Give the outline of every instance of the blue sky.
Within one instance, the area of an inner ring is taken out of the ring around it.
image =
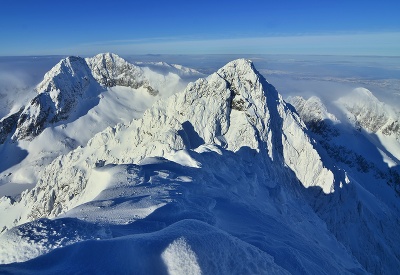
[[[349,1],[314,1],[310,0],[300,1],[285,0],[277,1],[250,0],[242,1],[207,1],[177,1],[97,1],[85,0],[54,1],[2,0],[0,12],[0,56],[9,55],[37,55],[60,54],[90,55],[100,52],[110,51],[122,54],[197,54],[246,53],[333,54],[388,55],[400,55],[400,1],[361,1],[357,0]]]

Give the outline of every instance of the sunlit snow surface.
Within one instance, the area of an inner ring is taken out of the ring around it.
[[[239,61],[202,81],[189,85],[185,94],[160,101],[139,120],[129,123],[132,118],[139,118],[154,101],[147,92],[124,87],[112,87],[99,95],[99,103],[79,119],[48,129],[27,145],[29,154],[37,156],[43,151],[50,155],[49,164],[57,154],[70,152],[76,144],[63,151],[48,145],[59,142],[61,135],[71,135],[79,147],[66,156],[56,159],[41,175],[41,189],[23,195],[23,203],[14,203],[12,198],[4,197],[0,200],[1,222],[11,229],[0,235],[0,264],[0,272],[25,274],[84,273],[187,274],[295,274],[392,273],[399,269],[399,198],[392,186],[374,175],[382,169],[398,169],[397,141],[394,135],[382,136],[382,132],[353,128],[366,120],[348,119],[348,109],[341,109],[340,101],[351,102],[345,95],[359,92],[358,87],[368,88],[376,98],[398,111],[396,92],[398,59],[353,58],[345,60],[331,57],[253,57],[256,68],[285,96],[302,95],[306,100],[311,95],[320,97],[304,105],[316,115],[306,116],[299,112],[306,122],[315,118],[329,120],[339,133],[327,131],[331,145],[347,145],[351,152],[343,151],[334,159],[320,141],[327,138],[327,134],[307,130],[292,109],[268,86],[266,105],[255,87],[258,80],[245,61]],[[163,59],[169,63],[179,63],[208,74],[215,71],[233,58],[229,56],[195,56],[189,57],[144,56],[128,60],[143,68],[152,82],[165,83],[165,98],[185,88],[184,82],[198,73],[179,66],[162,63],[147,63]],[[356,161],[358,153],[377,166],[377,170],[359,171],[357,164],[342,162],[341,156]],[[17,175],[21,180],[38,177],[29,174],[29,165],[20,165]],[[11,228],[11,224],[19,224],[32,219],[30,215],[42,218]],[[90,140],[93,133],[122,122],[114,128],[108,128]],[[228,107],[229,101],[235,105],[234,110]]]

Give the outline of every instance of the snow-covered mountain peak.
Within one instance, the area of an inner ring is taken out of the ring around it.
[[[44,79],[38,86],[37,88],[38,92],[40,92],[40,88],[42,83],[44,84],[44,82],[51,79],[60,74],[71,74],[73,77],[75,74],[75,70],[76,70],[83,67],[87,67],[85,60],[83,58],[76,56],[70,56],[60,60],[52,69],[45,74]]]
[[[102,53],[98,54],[91,58],[92,59],[94,59],[107,62],[110,63],[117,63],[121,64],[122,63],[126,63],[126,61],[118,55],[113,53],[108,52],[106,53]]]
[[[86,58],[86,61],[92,69],[95,68],[94,73],[95,75],[100,72],[101,73],[106,73],[108,78],[109,77],[115,77],[116,72],[117,68],[130,66],[128,64],[132,65],[122,58],[116,54],[112,53],[100,53],[90,58]],[[132,68],[138,69],[133,64]]]
[[[166,99],[160,100],[145,112],[142,119],[134,120],[128,125],[119,125],[113,128],[110,127],[94,136],[85,147],[78,148],[63,156],[58,157],[44,170],[37,186],[24,196],[23,200],[34,200],[30,213],[26,213],[28,218],[37,218],[45,216],[56,216],[83,202],[80,194],[84,194],[89,180],[95,168],[100,166],[131,163],[139,164],[148,157],[164,158],[191,167],[200,167],[197,160],[192,157],[191,151],[202,152],[204,148],[218,147],[239,155],[243,154],[252,161],[263,167],[263,184],[274,188],[279,180],[288,177],[286,181],[301,182],[305,187],[318,186],[326,193],[333,192],[335,178],[332,172],[325,167],[311,140],[304,131],[304,126],[297,115],[291,111],[276,90],[255,70],[249,61],[239,60],[230,63],[216,73],[188,85],[185,91],[176,94]],[[237,96],[243,101],[241,106],[233,104]],[[288,167],[295,174],[296,180],[287,174]]]
[[[372,100],[375,102],[379,102],[379,101],[376,97],[369,89],[363,87],[359,87],[354,89],[353,89],[351,93],[347,95],[350,95],[348,96],[354,95],[352,96],[357,96],[358,99]]]
[[[297,112],[299,113],[303,120],[308,121],[312,121],[329,119],[333,121],[339,121],[333,114],[329,113],[326,107],[323,103],[320,98],[315,96],[311,96],[310,98],[306,99],[300,96],[295,96],[293,97],[288,97],[287,100],[290,103],[295,107]]]
[[[381,101],[372,94],[372,92],[365,88],[360,87],[355,89],[349,94],[338,99],[337,103],[343,110],[358,129],[363,129],[372,133],[381,133],[387,136],[393,135],[400,141],[400,114],[397,112],[390,106]]]
[[[150,94],[154,95],[158,94],[158,91],[152,87],[150,85],[149,81],[144,74],[141,68],[129,63],[117,55],[110,53],[103,53],[95,56],[91,58],[86,58],[86,61],[90,68],[95,79],[101,84],[107,87],[119,86],[123,86],[130,87],[136,89],[143,87],[147,89]]]
[[[339,102],[344,105],[347,109],[356,111],[360,111],[363,109],[368,112],[379,113],[383,114],[385,105],[384,103],[379,101],[372,93],[372,92],[365,88],[360,87],[355,89],[350,93],[340,98],[338,101]]]
[[[38,95],[29,102],[22,110],[6,119],[4,125],[0,125],[0,142],[3,143],[9,135],[15,140],[32,139],[41,133],[47,126],[67,119],[75,109],[78,103],[98,97],[100,93],[109,87],[120,86],[129,87],[135,89],[142,89],[153,96],[158,95],[160,86],[167,80],[162,81],[153,81],[157,88],[150,84],[149,78],[161,78],[160,74],[152,72],[144,73],[143,69],[127,62],[116,54],[104,53],[86,59],[79,57],[71,56],[63,59],[53,67],[50,71],[46,73],[42,82],[37,85],[36,90]],[[169,86],[174,86],[174,83],[180,81],[179,75],[175,77],[169,77],[168,81],[173,82],[171,78],[176,81]]]
[[[275,162],[283,162],[286,166],[290,167],[304,186],[320,186],[325,193],[333,192],[334,177],[331,171],[325,168],[318,154],[313,147],[313,143],[305,133],[305,128],[303,123],[282,98],[276,90],[255,68],[251,60],[239,59],[228,63],[216,73],[225,80],[230,91],[230,104],[231,110],[229,118],[230,126],[224,138],[227,142],[229,148],[235,151],[243,147],[248,147],[262,151],[266,150],[269,158]],[[315,168],[313,173],[309,173],[304,169],[305,165],[313,165]],[[307,159],[307,164],[302,160]]]
[[[254,85],[260,85],[259,80],[260,76],[254,67],[250,60],[243,59],[239,59],[230,62],[222,68],[218,70],[217,74],[228,82],[229,88],[233,93],[232,109],[242,110],[247,109],[251,103],[256,103],[263,95],[264,90]],[[263,102],[266,100],[262,100]]]
[[[248,59],[240,58],[229,62],[217,71],[218,73],[222,73],[224,71],[229,72],[227,71],[235,72],[239,75],[254,74],[256,71],[252,61]]]
[[[165,101],[161,101],[145,113],[144,119],[152,119],[161,112],[171,119],[179,121],[184,127],[186,133],[183,137],[189,150],[196,147],[200,144],[193,145],[193,141],[190,140],[193,135],[186,127],[190,124],[194,131],[204,143],[222,146],[235,152],[245,146],[259,151],[261,145],[258,136],[264,135],[266,130],[262,120],[269,116],[263,87],[259,80],[259,76],[252,66],[251,62],[244,60],[237,60],[227,64],[217,72],[188,85],[185,91]]]
[[[17,127],[12,139],[24,139],[30,137],[34,137],[41,133],[48,125],[66,119],[76,105],[80,98],[84,96],[89,97],[94,96],[101,88],[93,77],[90,69],[83,58],[77,57],[69,57],[62,60],[57,64],[45,75],[43,80],[36,88],[38,95],[27,105],[19,116]]]
[[[50,71],[46,73],[42,82],[37,85],[36,89],[39,94],[63,89],[63,94],[74,89],[73,85],[74,86],[81,86],[80,89],[81,91],[85,85],[89,80],[90,75],[91,77],[91,72],[84,59],[79,57],[71,56],[62,60],[53,67]]]

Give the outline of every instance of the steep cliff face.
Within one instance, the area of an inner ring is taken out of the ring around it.
[[[0,121],[0,144],[3,144],[12,132],[14,132],[18,121],[23,109],[22,109],[17,112],[7,117],[6,117]]]

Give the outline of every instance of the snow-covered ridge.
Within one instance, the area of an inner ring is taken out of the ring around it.
[[[289,102],[294,106],[302,119],[318,141],[327,152],[329,156],[348,171],[354,171],[358,173],[369,174],[370,178],[390,186],[399,194],[400,186],[400,171],[398,167],[400,157],[399,153],[400,145],[398,137],[398,116],[393,108],[381,102],[368,90],[364,88],[357,88],[351,93],[339,99],[330,108],[344,121],[339,121],[327,108],[320,99],[314,96],[306,99],[299,96],[287,98]],[[371,184],[364,183],[364,187],[374,189],[377,184]]]
[[[95,167],[111,164],[138,163],[149,157],[162,157],[173,160],[183,159],[175,156],[182,150],[192,150],[203,144],[213,144],[234,152],[250,149],[263,157],[270,179],[264,183],[273,187],[287,165],[305,187],[318,186],[326,193],[334,192],[334,174],[325,167],[311,141],[304,131],[304,126],[297,115],[290,110],[277,92],[255,69],[250,61],[242,59],[230,62],[216,73],[190,84],[184,92],[176,94],[166,100],[160,100],[151,108],[145,112],[142,119],[132,121],[131,125],[119,125],[114,128],[109,128],[93,137],[86,147],[81,147],[55,159],[44,171],[35,188],[23,194],[21,203],[30,207],[20,221],[36,219],[42,217],[53,217],[65,212],[82,202],[81,197],[84,192]],[[197,167],[196,163],[187,156],[184,164]]]

